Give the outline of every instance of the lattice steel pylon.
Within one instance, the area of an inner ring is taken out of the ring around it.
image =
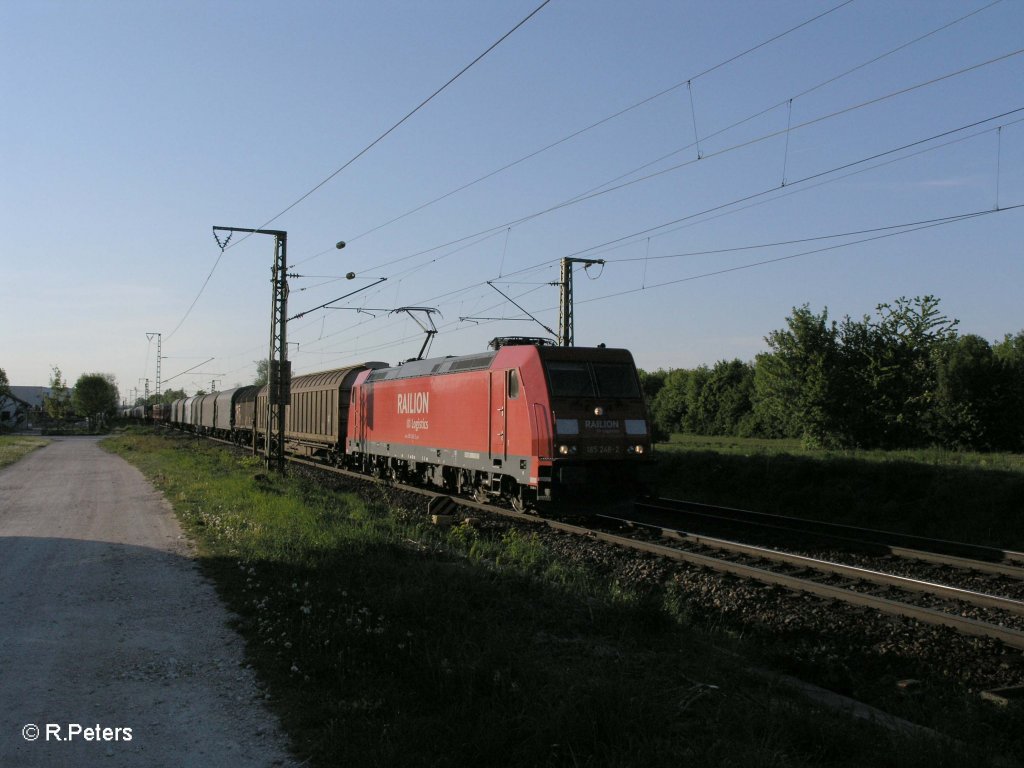
[[[155,377],[155,394],[158,400],[161,393],[161,371],[162,349],[162,334],[159,332],[147,332],[147,339],[151,342],[155,335],[157,342],[156,370]]]
[[[606,263],[603,259],[585,259],[565,257],[561,261],[559,323],[558,346],[574,346],[573,305],[572,265],[578,262],[587,266]]]
[[[290,364],[287,358],[287,306],[288,294],[287,271],[287,231],[214,226],[214,232],[223,231],[273,235],[275,239],[275,257],[272,269],[272,279],[273,292],[268,363],[268,389],[266,423],[265,459],[268,469],[275,465],[278,471],[284,472],[285,461],[284,446],[285,410],[290,400]],[[225,240],[222,251],[227,245]]]

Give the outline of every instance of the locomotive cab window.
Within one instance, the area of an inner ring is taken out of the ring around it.
[[[519,379],[517,371],[513,369],[508,371],[508,381],[507,390],[509,399],[518,399],[520,390]]]
[[[548,361],[546,366],[550,383],[552,395],[558,397],[593,397],[595,393],[588,366],[585,362],[563,361]]]
[[[637,380],[632,366],[624,363],[600,363],[594,362],[592,366],[597,384],[598,390],[603,397],[628,398],[638,398],[640,394]]]

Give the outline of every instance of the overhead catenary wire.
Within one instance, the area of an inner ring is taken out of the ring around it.
[[[264,228],[275,221],[301,203],[345,170],[403,124],[436,97],[446,89],[543,9],[552,0],[543,0],[538,6],[474,59],[388,129],[308,191],[260,226]]]
[[[999,118],[1005,115],[999,115],[927,138],[882,153],[878,153],[867,158],[814,174],[808,178],[823,178],[840,170],[844,170],[882,157],[896,153],[908,147],[924,144],[937,138],[947,136]],[[883,163],[854,171],[854,173],[863,173],[870,170],[904,160],[922,153],[930,151],[980,135],[994,129],[990,128],[968,136],[955,139],[937,147],[930,147],[908,155],[887,160]],[[733,208],[733,210],[718,214],[714,218],[741,210],[734,207],[738,204],[762,197],[769,193],[779,193],[779,188],[773,187],[767,190],[732,201],[709,210],[716,211]],[[448,291],[443,294],[422,300],[431,303],[448,296],[455,296],[483,285],[483,282],[477,282],[464,287]],[[558,259],[553,259],[515,271],[504,277],[524,274],[534,270],[551,268]],[[798,186],[805,180],[801,180],[790,185],[782,196],[787,196],[805,191]],[[687,220],[696,220],[709,211],[705,210],[683,218]],[[805,189],[809,189],[829,183],[839,179],[828,179]],[[651,231],[679,222],[681,220],[677,219],[654,228]],[[325,336],[329,338],[351,329],[347,328]],[[1016,120],[1003,124],[1008,126],[1022,121]],[[1023,107],[1005,114],[1012,114],[1024,110]],[[435,263],[445,256],[434,258],[430,263]],[[452,252],[453,254],[469,246],[463,246]],[[406,274],[423,266],[419,265],[411,270],[407,271]],[[759,205],[769,201],[764,200],[754,204]],[[848,174],[840,178],[845,178],[853,174]],[[700,222],[692,221],[690,225]]]
[[[457,80],[544,8],[552,0],[543,0],[538,6],[480,54],[410,111],[361,150],[300,197],[255,229],[264,229],[304,201],[349,167],[392,133]],[[221,246],[221,251],[195,298],[182,318],[165,340],[173,336],[185,321],[200,298],[218,266],[226,250],[232,247],[226,242]],[[245,241],[253,233],[248,233],[238,240],[235,245]]]
[[[998,192],[999,186],[997,180],[996,193],[997,194],[996,201],[997,208],[999,203],[998,196]],[[506,242],[511,226],[505,227],[506,237]],[[997,156],[996,170],[998,175],[1000,163]],[[412,269],[422,269],[424,265],[418,265]],[[499,266],[499,277],[502,273],[502,270]],[[474,244],[472,243],[466,245],[466,247],[470,247]],[[972,12],[974,13],[979,13],[982,8],[977,11]],[[986,6],[986,8],[995,4],[993,2],[990,6]]]
[[[850,2],[844,2],[827,10],[756,45],[732,56],[717,64],[657,92],[521,157],[371,228],[349,239],[351,243],[502,173],[667,95],[686,85],[774,42],[846,6]],[[820,89],[958,24],[999,4],[1004,0],[994,0],[987,4],[963,15],[812,86],[783,101],[763,109],[704,136],[704,141],[718,136],[785,105],[793,100],[810,94]],[[296,265],[310,261],[334,250],[333,246],[296,262]],[[675,154],[695,145],[691,144],[670,154]]]
[[[589,304],[650,290],[756,268],[813,255],[834,251],[844,248],[980,218],[1024,209],[1024,203],[998,209],[990,209],[970,212],[937,219],[899,231],[884,233],[861,239],[736,266],[729,267],[647,285],[645,289],[631,288],[596,297],[577,300],[576,304]],[[408,340],[404,337],[361,348],[363,352],[375,352],[400,346]],[[466,328],[459,328],[459,321],[452,321],[441,326],[439,330],[454,333]],[[348,359],[349,352],[339,352],[327,362]],[[555,310],[558,306],[549,306],[535,311],[535,313]],[[492,311],[502,305],[498,304],[479,310],[483,312]],[[502,322],[504,318],[497,320],[480,320],[480,324]],[[518,298],[539,289],[534,288],[515,298]]]
[[[835,173],[868,162],[930,142],[1024,111],[1024,106],[1011,110],[921,139],[826,170],[808,175],[796,181],[787,183],[787,188]],[[628,239],[645,235],[675,224],[736,205],[779,191],[780,187],[773,186],[731,201],[705,209],[699,212],[685,216],[608,241],[573,252],[568,256],[576,256],[615,244]]]
[[[833,169],[815,174],[807,178],[822,178],[838,171],[847,169],[851,167],[895,153],[909,146],[916,146],[935,139],[937,137],[930,137],[927,139],[922,140],[882,153],[880,153],[853,163],[848,163]],[[910,158],[925,152],[932,151],[949,145],[958,142],[973,138],[989,131],[994,130],[990,128],[965,137],[958,138],[935,147],[930,147],[908,155],[891,159],[879,164],[855,171],[853,173],[861,173]],[[743,209],[735,209],[735,205],[742,202],[749,202],[753,198],[755,199],[763,196],[767,193],[778,192],[779,188],[774,187],[753,195],[749,195],[736,201],[721,205],[709,210],[717,211],[721,209],[734,208],[734,210],[716,214],[720,216]],[[540,269],[549,269],[554,267],[559,259],[552,259],[516,271],[505,276],[504,283],[510,283],[507,278],[512,276],[525,274]],[[452,290],[438,296],[423,300],[429,302],[434,302],[449,296],[456,296],[467,291],[486,284],[478,282],[461,288]],[[941,223],[942,220],[936,219],[934,220],[920,221],[888,226],[871,230],[861,230],[860,233],[887,230],[925,224],[930,221]],[[951,131],[947,131],[937,136],[946,136],[992,120],[1002,117],[1001,115]],[[789,186],[783,196],[787,196],[799,193],[804,190],[798,187],[805,180],[801,180]],[[684,218],[685,219],[693,219],[698,218],[707,211],[703,211]],[[826,180],[805,189],[813,188],[824,184],[830,183],[835,180]],[[1024,118],[1005,123],[1006,126],[1013,125],[1022,121]],[[818,239],[829,237],[834,237],[843,236],[841,235],[820,236]],[[1012,114],[1024,110],[1023,107],[1007,114]],[[763,244],[757,247],[770,247],[775,244]],[[756,205],[764,204],[768,200],[763,200],[758,203],[753,203]],[[839,178],[845,178],[853,174],[848,174]],[[851,233],[842,233],[848,236],[857,232]],[[678,219],[670,223],[678,223]],[[349,329],[345,329],[337,333],[341,333]],[[700,222],[692,221],[691,224]],[[338,334],[331,334],[328,336],[333,336]],[[652,231],[659,228],[655,227]]]
[[[895,232],[886,232],[862,239],[759,261],[720,269],[686,277],[669,280],[646,286],[648,290],[750,269],[844,248],[915,232],[1024,208],[1024,203],[997,209],[989,209],[960,214],[930,221]],[[593,298],[580,300],[576,303],[581,304],[610,299],[638,292],[641,289],[633,288]]]
[[[713,254],[755,249],[762,249],[810,242],[869,234],[874,236],[829,247],[771,259],[762,260],[739,268],[732,267],[707,273],[703,276],[709,276],[761,266],[802,256],[880,239],[885,236],[897,235],[977,217],[987,213],[993,213],[997,211],[974,211],[965,213],[863,229],[809,237],[708,251],[699,253]],[[443,298],[453,296],[466,290],[461,288],[424,300],[431,302],[436,302]],[[530,294],[550,284],[545,282],[519,294],[516,299]],[[644,286],[648,289],[681,282],[677,280]],[[353,329],[354,325],[324,337],[325,340]],[[499,308],[501,303],[479,309],[480,312],[487,312]],[[455,323],[442,325],[442,329],[450,329]],[[558,307],[550,306],[537,312],[553,310]],[[630,260],[613,260],[608,263],[617,263]],[[633,289],[622,293],[631,293],[642,289]],[[493,285],[493,281],[487,281],[483,284]],[[554,267],[552,263],[544,267]],[[694,279],[690,277],[682,281]],[[1006,208],[1002,210],[1013,210]]]
[[[787,185],[787,189],[778,188],[767,190],[776,193],[772,196],[760,196],[754,201],[745,201],[746,204],[729,206],[713,215],[700,217],[696,220],[688,220],[678,226],[672,226],[675,222],[649,230],[663,229],[653,236],[645,230],[637,240],[620,240],[606,247],[599,247],[588,252],[594,256],[627,247],[643,240],[644,235],[649,239],[653,237],[662,237],[696,225],[706,223],[722,217],[732,215],[795,195],[804,193],[824,185],[831,184],[861,174],[945,148],[1011,126],[1024,122],[1024,118],[1020,118],[1002,124],[995,129],[989,128],[959,137],[872,165],[854,170],[848,173],[794,189]]]
[[[689,86],[692,82],[732,63],[851,4],[853,0],[844,1],[775,35],[725,59],[692,76],[565,136],[541,148],[519,158],[442,195],[419,205],[398,216],[373,227],[349,239],[351,243],[437,203],[550,150],[673,92],[685,85]],[[295,262],[301,264],[329,253],[332,249],[327,249]],[[994,4],[1002,1],[995,0]]]
[[[462,244],[474,239],[493,236],[499,232],[554,212],[664,175],[692,165],[698,160],[689,160],[644,176],[606,188],[601,185],[593,190],[503,223],[403,256],[368,267],[369,271],[376,271],[450,246]],[[861,102],[806,121],[783,130],[775,131],[705,155],[703,159],[717,157],[776,137],[790,130],[794,131],[909,92],[1024,53],[1024,48],[912,86]],[[1024,108],[1019,108],[948,131],[864,159],[787,184],[792,185],[863,162],[895,152],[997,119],[1020,111]],[[605,243],[568,254],[574,256],[610,244]],[[774,186],[755,195],[762,195],[779,188]],[[749,196],[729,204],[744,202]],[[662,226],[684,220],[679,219]],[[642,232],[653,231],[658,226]]]

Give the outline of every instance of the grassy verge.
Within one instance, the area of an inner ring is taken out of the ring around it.
[[[251,661],[267,686],[296,751],[312,765],[548,766],[725,765],[773,766],[954,765],[985,763],[990,756],[965,747],[902,737],[809,705],[801,699],[745,672],[741,660],[716,648],[714,637],[691,625],[658,594],[643,595],[554,557],[530,533],[487,526],[437,529],[398,499],[369,500],[291,477],[266,476],[257,460],[187,438],[124,434],[104,443],[140,467],[172,502],[184,526],[198,541],[203,565],[238,618]]]
[[[30,452],[48,444],[49,440],[27,436],[11,435],[7,436],[0,436],[0,468],[14,463]]]
[[[1019,514],[1024,502],[1024,456],[1013,454],[954,453],[935,450],[888,452],[809,452],[790,441],[775,441],[676,436],[671,443],[658,445],[659,472],[658,491],[663,495],[753,509],[1016,549],[1024,549],[1024,518]]]
[[[658,452],[669,453],[707,451],[732,455],[757,456],[792,455],[822,460],[846,459],[877,463],[884,462],[899,462],[943,467],[987,469],[992,470],[1024,472],[1024,454],[992,452],[957,451],[937,447],[911,450],[829,450],[808,448],[798,439],[775,439],[673,434],[669,441],[656,445]]]

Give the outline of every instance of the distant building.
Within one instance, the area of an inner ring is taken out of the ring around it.
[[[0,428],[11,429],[21,426],[31,425],[37,422],[43,411],[43,399],[53,391],[47,387],[11,386],[9,396],[0,396]]]

